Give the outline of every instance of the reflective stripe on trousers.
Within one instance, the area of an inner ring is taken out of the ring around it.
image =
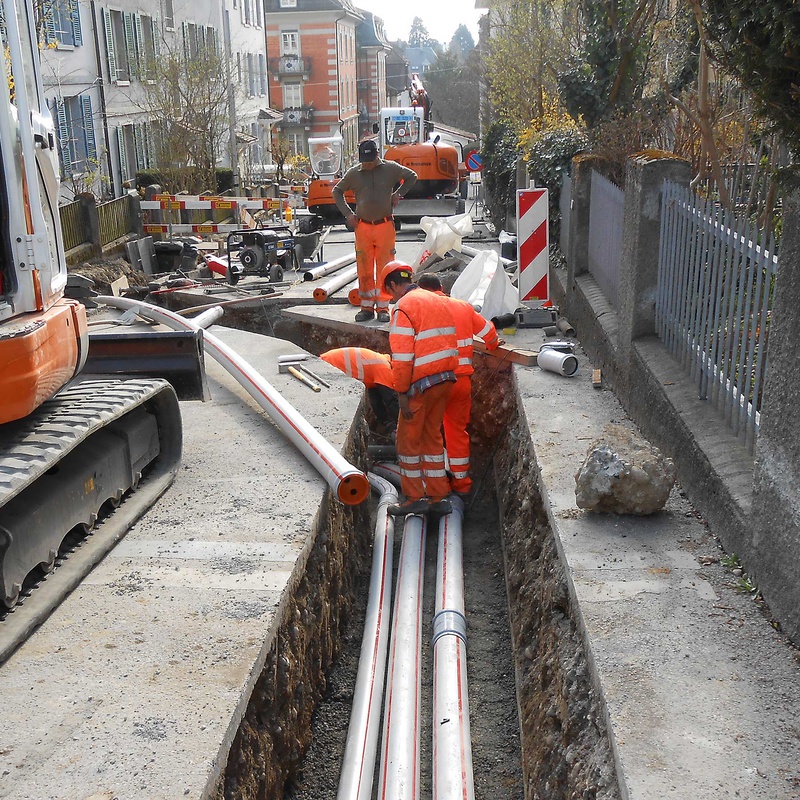
[[[358,222],[355,229],[355,246],[359,293],[362,308],[371,308],[375,306],[381,310],[388,310],[390,297],[381,292],[377,285],[377,277],[384,265],[395,257],[395,231],[393,223],[386,223],[378,225],[372,225]]]
[[[444,427],[445,441],[451,474],[450,486],[453,491],[469,492],[471,485],[471,479],[469,475],[470,443],[468,429],[471,413],[471,376],[465,375],[458,377],[449,396],[444,415]]]

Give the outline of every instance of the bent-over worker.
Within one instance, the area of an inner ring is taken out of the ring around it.
[[[483,317],[467,302],[444,294],[439,276],[432,274],[422,274],[417,279],[418,286],[444,298],[449,302],[455,321],[458,349],[458,364],[455,371],[457,380],[449,396],[443,420],[445,443],[451,476],[450,485],[452,492],[464,498],[469,494],[472,484],[470,473],[470,439],[468,429],[471,416],[471,379],[474,369],[472,361],[475,337],[482,338],[488,350],[495,350],[502,342],[498,336],[494,325]]]
[[[360,310],[354,318],[358,323],[373,319],[377,310],[378,322],[389,322],[388,306],[389,298],[381,290],[376,279],[384,265],[394,258],[396,240],[393,213],[394,206],[411,188],[418,178],[414,171],[395,162],[382,160],[378,155],[378,145],[373,139],[367,139],[359,143],[359,163],[348,170],[333,190],[333,197],[349,228],[354,231]],[[343,196],[348,191],[354,191],[357,207],[353,210]]]
[[[389,342],[392,355],[392,368],[400,409],[396,440],[397,456],[401,473],[401,489],[407,500],[386,509],[393,516],[431,512],[446,514],[453,510],[446,496],[451,492],[445,466],[442,422],[447,401],[456,379],[455,372],[458,362],[458,355],[455,322],[448,299],[420,289],[412,281],[412,268],[401,261],[391,261],[384,267],[380,277],[380,285],[396,303],[389,330]]]

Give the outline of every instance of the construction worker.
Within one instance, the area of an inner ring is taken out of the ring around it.
[[[452,510],[448,496],[450,487],[445,468],[442,422],[449,395],[456,380],[455,370],[459,362],[455,325],[450,300],[420,289],[413,283],[411,267],[403,262],[393,261],[385,265],[381,273],[379,285],[396,303],[389,330],[389,342],[392,355],[392,369],[400,410],[396,440],[397,455],[401,473],[401,489],[406,498],[405,502],[390,506],[387,511],[394,516],[432,512],[446,514]]]
[[[395,228],[392,214],[394,206],[411,188],[418,178],[414,171],[395,162],[382,160],[378,155],[378,145],[373,139],[367,139],[359,143],[359,163],[347,171],[333,189],[333,197],[349,228],[354,231],[359,294],[361,308],[354,318],[358,322],[367,322],[376,316],[379,322],[389,322],[388,306],[389,298],[380,291],[376,279],[384,265],[395,257]],[[343,196],[348,191],[354,191],[357,208],[352,209]]]
[[[451,477],[450,484],[452,492],[464,499],[469,494],[472,484],[469,472],[470,462],[470,440],[468,429],[471,413],[471,377],[474,372],[472,361],[474,336],[481,338],[489,350],[494,350],[502,343],[493,324],[485,319],[466,301],[444,295],[440,278],[434,274],[421,274],[417,280],[418,286],[447,299],[454,317],[458,344],[458,364],[455,371],[457,379],[448,399],[443,419],[445,442]]]
[[[390,356],[366,348],[354,347],[346,347],[333,349],[321,354],[320,358],[351,377],[361,381],[366,388],[370,405],[378,422],[389,435],[394,435],[399,414],[398,399],[394,387]]]

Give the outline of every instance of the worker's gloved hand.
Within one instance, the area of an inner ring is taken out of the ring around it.
[[[398,397],[398,401],[401,413],[406,420],[410,420],[414,417],[410,407],[410,400],[408,396],[404,394],[400,394]]]

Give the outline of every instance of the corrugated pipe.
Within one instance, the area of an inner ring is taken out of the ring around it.
[[[366,475],[348,462],[293,406],[246,361],[233,350],[210,333],[204,331],[203,340],[205,352],[220,363],[256,401],[279,428],[301,452],[326,481],[340,501],[348,505],[357,505],[364,501],[369,493],[369,483]],[[96,302],[122,309],[133,309],[141,316],[166,325],[175,330],[203,330],[192,320],[156,306],[127,298],[101,296],[95,298]]]
[[[423,584],[426,525],[425,518],[418,516],[406,516],[395,596],[384,714],[384,724],[378,792],[378,800],[420,800],[420,676]]]
[[[371,800],[375,764],[380,728],[380,717],[386,668],[389,629],[393,555],[394,521],[387,513],[387,506],[398,501],[398,491],[388,482],[370,472],[368,476],[372,488],[380,493],[374,535],[373,557],[368,598],[360,656],[345,750],[336,800]]]
[[[318,302],[325,302],[329,296],[338,291],[357,278],[357,267],[355,265],[340,272],[313,290],[313,299]]]
[[[436,596],[432,638],[433,656],[433,761],[432,800],[474,800],[475,794],[471,747],[466,658],[467,646],[463,573],[462,540],[463,503],[459,498],[452,497],[453,512],[441,518],[439,525]]]
[[[302,273],[304,281],[312,281],[337,271],[353,263],[356,257],[354,253],[332,260],[324,264],[306,270]]]

